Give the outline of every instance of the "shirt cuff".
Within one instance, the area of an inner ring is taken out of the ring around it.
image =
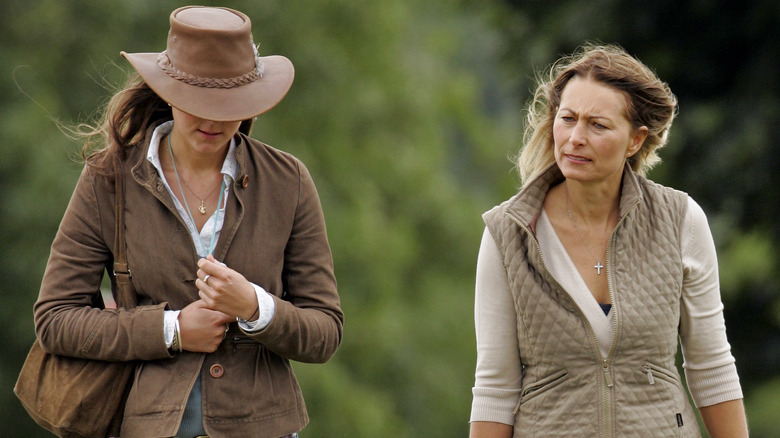
[[[167,348],[171,348],[171,347],[175,333],[175,322],[178,318],[180,311],[178,310],[164,310],[164,340]]]
[[[511,425],[515,425],[515,410],[520,399],[520,389],[505,389],[481,387],[472,387],[473,399],[470,420],[470,422],[480,421],[495,422]]]
[[[272,296],[269,294],[261,287],[252,283],[252,285],[255,289],[257,298],[259,315],[257,320],[253,321],[248,321],[240,319],[238,320],[238,324],[241,329],[247,332],[255,332],[260,331],[267,327],[272,320],[275,313],[275,302]]]
[[[696,408],[704,407],[732,400],[743,398],[743,395],[735,363],[730,363],[722,366],[710,369],[699,370],[685,369],[686,381]]]

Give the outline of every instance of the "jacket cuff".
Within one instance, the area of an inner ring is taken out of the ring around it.
[[[149,360],[167,358],[172,357],[165,342],[164,331],[164,311],[167,307],[167,303],[160,304],[145,306],[141,306],[128,311],[133,313],[132,322],[128,329],[132,335],[133,343],[133,356],[137,357],[143,360]],[[149,341],[156,340],[156,342]]]

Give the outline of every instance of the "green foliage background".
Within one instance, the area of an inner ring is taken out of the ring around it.
[[[630,2],[614,0],[542,2],[497,0],[295,0],[226,0],[219,3],[248,13],[262,54],[286,54],[296,65],[296,81],[287,99],[257,122],[253,136],[304,159],[316,181],[325,211],[346,318],[344,342],[334,359],[324,365],[296,365],[312,419],[303,437],[467,437],[475,352],[472,315],[474,270],[482,227],[480,213],[514,194],[518,183],[509,158],[518,151],[523,125],[522,106],[529,97],[534,73],[587,40],[619,43],[657,70],[680,98],[680,115],[653,179],[689,192],[707,211],[718,248],[728,331],[741,375],[753,437],[780,437],[774,414],[780,407],[780,305],[777,250],[780,233],[777,187],[780,168],[776,135],[780,110],[778,39],[774,28],[780,17],[780,4],[771,0]],[[71,124],[90,119],[130,68],[118,53],[163,50],[170,11],[186,3],[166,0],[5,0],[0,6],[0,284],[0,411],[4,436],[46,436],[26,415],[11,390],[33,336],[31,310],[53,237],[81,167],[75,158],[80,147],[58,130],[56,121]]]

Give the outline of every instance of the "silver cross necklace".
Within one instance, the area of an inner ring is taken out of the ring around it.
[[[577,225],[569,206],[569,202],[568,189],[565,181],[564,184],[565,202],[568,215],[577,233],[582,241],[584,245],[586,250],[591,257],[597,261],[593,268],[597,270],[597,275],[600,275],[602,270],[604,267],[601,263],[600,259],[595,257],[591,251],[587,242],[584,238]]]

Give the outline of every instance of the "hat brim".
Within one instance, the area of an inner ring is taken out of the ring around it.
[[[232,88],[210,88],[193,85],[175,79],[164,72],[157,63],[158,53],[132,53],[120,52],[126,58],[151,89],[167,102],[178,109],[194,116],[213,121],[236,121],[250,119],[269,110],[279,103],[289,90],[294,79],[294,68],[290,60],[283,56],[275,55],[260,57],[264,67],[263,76],[248,84]]]

